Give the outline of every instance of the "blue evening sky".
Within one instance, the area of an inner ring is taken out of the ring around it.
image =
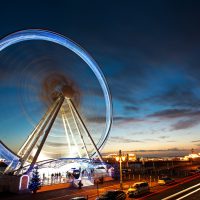
[[[103,152],[123,150],[124,151],[151,150],[173,150],[180,151],[186,149],[200,149],[200,58],[200,2],[180,0],[124,1],[67,1],[61,0],[25,1],[20,0],[16,1],[2,1],[0,16],[0,38],[21,29],[35,28],[48,29],[62,34],[78,43],[90,53],[100,66],[109,84],[113,100],[113,124],[108,141]],[[105,107],[101,89],[91,71],[79,58],[69,51],[55,45],[42,42],[29,42],[22,44],[17,44],[0,53],[0,135],[3,142],[16,152],[43,114],[48,103],[42,101],[49,96],[44,87],[44,81],[53,73],[62,74],[72,81],[71,85],[80,97],[77,101],[79,109],[97,141],[105,127]]]

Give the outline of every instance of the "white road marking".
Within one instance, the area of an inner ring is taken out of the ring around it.
[[[199,188],[195,190],[177,199],[175,200],[180,200],[196,192],[200,190],[200,188]]]
[[[167,197],[161,200],[167,200],[178,195],[188,191],[189,190],[190,190],[196,187],[200,186],[200,182],[199,184],[197,184],[188,188],[174,194]]]

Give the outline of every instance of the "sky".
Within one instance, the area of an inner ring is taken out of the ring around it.
[[[113,105],[113,123],[109,138],[103,152],[130,151],[157,152],[169,152],[173,151],[178,153],[194,148],[197,152],[200,148],[200,136],[199,132],[200,126],[200,62],[199,58],[200,48],[200,2],[196,1],[172,0],[164,1],[95,1],[52,1],[2,1],[0,16],[0,38],[19,30],[33,28],[47,29],[64,35],[79,44],[90,53],[100,66],[106,78],[112,95]],[[103,97],[97,82],[85,64],[78,58],[62,49],[46,44],[34,44],[30,43],[23,46],[18,45],[0,53],[0,86],[1,90],[0,125],[1,140],[16,151],[31,130],[31,125],[29,129],[24,123],[30,123],[29,116],[37,100],[37,108],[31,116],[35,122],[42,116],[41,112],[36,118],[36,113],[42,106],[40,100],[48,99],[48,93],[42,96],[45,83],[48,79],[49,68],[44,67],[45,63],[54,70],[56,64],[68,62],[69,67],[67,72],[63,67],[59,68],[59,75],[64,71],[70,78],[69,84],[74,85],[74,91],[80,91],[81,101],[80,108],[85,115],[91,128],[91,132],[97,130],[104,130],[102,117],[105,111]],[[17,116],[17,113],[22,113],[22,108],[15,105],[12,97],[22,95],[23,107],[29,115],[23,115],[23,119]],[[33,74],[42,74],[35,84]],[[29,85],[34,88],[35,96],[30,93],[34,90],[25,90]],[[38,67],[32,68],[31,60],[37,63]],[[91,106],[96,106],[96,114],[92,113]],[[20,78],[20,87],[13,87]],[[38,58],[43,58],[44,54],[49,56],[47,60]],[[27,118],[21,125],[18,121]],[[11,109],[14,114],[9,113],[7,108]],[[51,60],[58,61],[52,64]],[[89,78],[91,83],[86,83]],[[65,62],[63,58],[66,54]],[[11,75],[7,79],[7,74]],[[32,106],[28,105],[32,101]]]

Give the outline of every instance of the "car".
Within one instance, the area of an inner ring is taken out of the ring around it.
[[[199,173],[200,173],[200,167],[198,167],[197,169],[196,167],[196,172]]]
[[[88,197],[74,197],[69,200],[88,200]]]
[[[130,187],[129,188],[127,192],[127,193],[129,197],[136,196],[146,193],[150,192],[150,188],[148,182],[137,182],[135,183]]]
[[[174,182],[174,179],[173,179],[169,177],[162,177],[164,178],[160,178],[158,181],[159,186],[160,185],[164,185],[169,184]]]
[[[190,170],[188,173],[189,175],[193,175],[198,173],[198,171],[194,169]]]
[[[107,191],[99,196],[99,197],[96,198],[96,200],[125,200],[126,198],[126,193],[121,190],[109,190],[111,191]]]

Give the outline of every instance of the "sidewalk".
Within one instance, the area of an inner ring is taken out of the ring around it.
[[[42,186],[40,190],[38,190],[38,192],[42,192],[54,190],[62,189],[71,188],[72,186],[72,184],[70,183],[59,183],[61,184],[48,185]]]

